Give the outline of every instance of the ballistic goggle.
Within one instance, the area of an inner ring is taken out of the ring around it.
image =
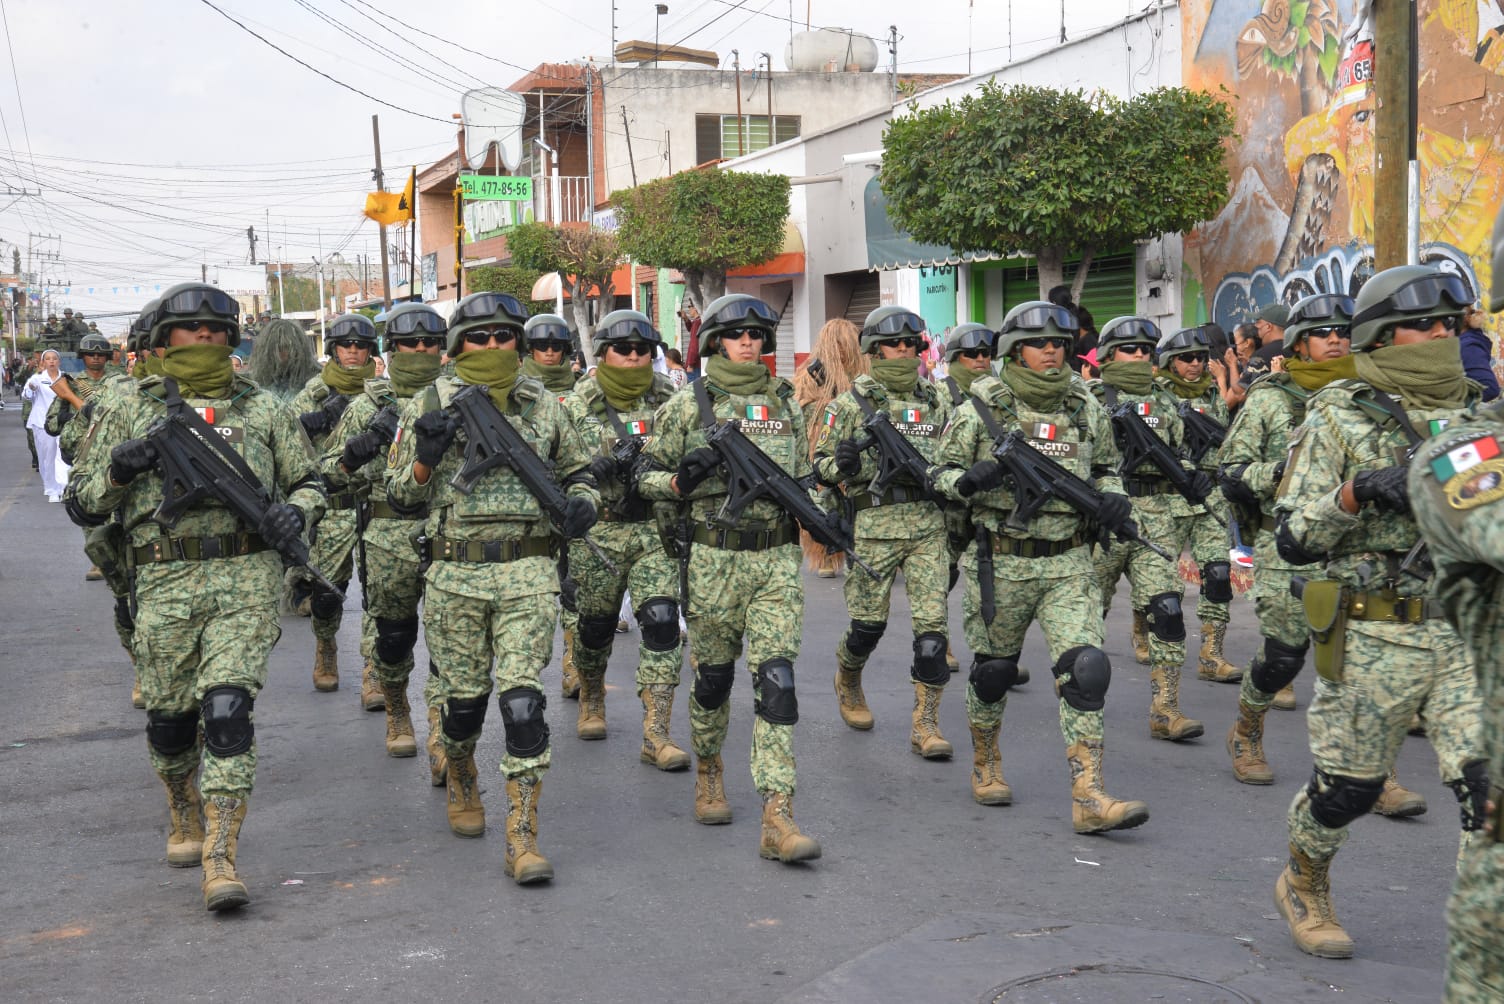
[[[158,307],[158,314],[175,315],[191,315],[205,312],[224,317],[231,323],[237,322],[239,315],[239,305],[236,300],[218,288],[210,287],[196,287],[178,293],[162,301]]]
[[[1394,314],[1461,313],[1471,306],[1473,297],[1464,280],[1454,273],[1438,273],[1418,278],[1402,286],[1386,298],[1366,308],[1351,320],[1355,328],[1362,324]],[[1443,300],[1450,302],[1450,308],[1442,309]]]
[[[569,328],[564,324],[553,322],[543,323],[534,323],[532,327],[526,330],[525,335],[526,340],[529,344],[550,342],[561,343],[567,347],[573,344]]]
[[[356,315],[339,320],[328,328],[327,341],[334,342],[349,339],[374,342],[376,338],[374,324],[368,319],[362,316]]]
[[[1162,335],[1160,329],[1153,322],[1140,318],[1130,318],[1113,326],[1101,334],[1100,341],[1106,342],[1129,341],[1145,341],[1157,346]]]
[[[435,311],[424,309],[400,312],[386,321],[385,334],[390,339],[398,339],[423,333],[441,335],[447,331],[447,322]]]
[[[904,333],[923,334],[927,328],[923,318],[911,312],[890,314],[878,321],[864,332],[868,336],[883,337],[903,336]]]
[[[457,318],[465,321],[490,319],[499,313],[506,315],[506,320],[515,323],[517,318],[526,318],[527,312],[516,298],[504,293],[480,293],[467,298],[457,306]]]
[[[1353,298],[1340,294],[1320,294],[1301,301],[1292,308],[1288,327],[1305,322],[1335,321],[1341,324],[1347,324],[1353,317],[1355,306]]]
[[[654,345],[661,343],[661,335],[649,322],[639,319],[629,318],[614,322],[604,330],[603,341],[626,341],[635,339]],[[567,328],[563,339],[568,340]]]
[[[777,327],[778,317],[768,305],[755,298],[736,300],[718,309],[713,319],[705,319],[705,323],[725,327],[733,327],[751,317],[762,323],[758,326]]]
[[[976,327],[958,333],[953,333],[951,339],[946,346],[946,352],[966,352],[981,348],[986,349],[990,354],[995,352],[995,335],[993,331],[984,327]]]
[[[1051,325],[1063,332],[1075,332],[1078,326],[1076,317],[1071,311],[1057,305],[1050,304],[1031,307],[1006,320],[1000,332],[1002,335],[1016,330],[1031,331],[1042,331]]]

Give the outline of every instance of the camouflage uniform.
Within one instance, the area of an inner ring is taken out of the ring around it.
[[[344,592],[354,571],[354,551],[358,536],[358,518],[363,499],[354,491],[329,491],[326,515],[310,530],[311,546],[310,562]],[[314,585],[311,606],[312,629],[323,659],[325,651],[332,651],[343,616],[343,604],[336,595]],[[321,375],[311,379],[293,400],[289,408],[295,417],[320,410],[334,391]],[[321,454],[332,448],[342,448],[343,444],[332,428],[329,433],[313,438],[313,446]],[[337,689],[336,675],[332,686],[322,686],[318,689]],[[330,654],[330,675],[335,672]]]
[[[564,647],[561,670],[563,697],[577,698],[579,690],[579,678],[575,663],[576,641],[579,618],[578,598],[579,584],[571,569],[572,547],[561,549],[558,562],[560,585],[560,618]],[[543,383],[557,398],[561,405],[565,405],[580,376],[569,367],[546,367],[536,364],[529,354],[522,362],[520,372]]]
[[[1504,892],[1504,826],[1498,807],[1504,805],[1504,791],[1496,781],[1504,775],[1504,702],[1499,689],[1504,680],[1504,513],[1499,504],[1504,497],[1504,462],[1498,454],[1504,446],[1504,415],[1493,407],[1473,421],[1464,421],[1423,445],[1410,469],[1409,481],[1416,522],[1427,540],[1436,569],[1437,595],[1473,656],[1482,695],[1484,749],[1488,755],[1487,776],[1496,779],[1491,794],[1495,806],[1486,835],[1464,850],[1448,908],[1449,948],[1445,1000],[1458,1004],[1499,1000],[1504,994],[1504,930],[1500,924],[1500,905]],[[1473,792],[1458,791],[1459,798],[1476,799]],[[1447,455],[1465,451],[1456,462]]]
[[[852,389],[833,400],[825,409],[813,464],[817,475],[826,484],[844,483],[844,495],[856,513],[854,523],[855,550],[880,575],[876,582],[866,573],[847,575],[843,588],[850,624],[837,647],[837,687],[843,716],[852,727],[870,728],[872,723],[860,691],[860,674],[887,625],[891,593],[901,569],[911,610],[914,656],[910,674],[916,689],[916,708],[911,748],[930,758],[948,758],[953,750],[940,734],[936,717],[942,691],[950,676],[944,659],[948,641],[947,602],[949,565],[945,521],[940,507],[915,483],[892,484],[875,496],[869,489],[877,470],[876,447],[863,451],[860,473],[842,474],[833,456],[840,441],[861,439],[865,414],[857,395],[888,415],[893,425],[930,464],[935,461],[940,434],[950,418],[950,402],[933,384],[921,379],[910,392],[894,391],[869,374],[854,379]],[[848,706],[856,700],[865,716],[848,717]]]
[[[35,444],[34,431],[27,423],[33,404],[31,400],[23,396],[21,400],[21,421],[26,437],[31,458],[31,466],[34,471],[38,470],[39,462]],[[22,367],[16,375],[14,383],[19,395],[20,390],[36,371],[35,367],[29,364]]]

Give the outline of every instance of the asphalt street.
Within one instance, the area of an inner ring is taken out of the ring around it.
[[[1312,690],[1309,669],[1297,684],[1302,711],[1269,713],[1266,740],[1277,783],[1255,788],[1234,782],[1222,740],[1235,715],[1236,687],[1195,681],[1193,647],[1181,704],[1208,727],[1202,740],[1176,745],[1148,738],[1148,670],[1132,661],[1125,582],[1106,624],[1114,672],[1107,705],[1107,790],[1149,802],[1152,818],[1138,830],[1080,837],[1070,829],[1069,777],[1041,635],[1032,630],[1023,655],[1035,678],[1011,697],[1003,730],[1003,763],[1016,803],[992,809],[971,801],[963,669],[945,695],[940,722],[959,753],[951,762],[925,762],[908,750],[911,648],[903,594],[864,678],[878,727],[860,734],[841,724],[831,686],[834,647],[845,624],[840,581],[807,577],[795,818],[825,849],[813,864],[789,867],[757,857],[759,805],[747,768],[753,708],[749,675],[739,674],[726,761],[733,825],[707,828],[692,821],[693,773],[663,774],[639,762],[640,707],[631,686],[637,634],[619,635],[608,677],[608,739],[586,743],[574,737],[575,703],[559,697],[558,647],[544,675],[555,750],[540,803],[540,845],[558,876],[547,886],[520,888],[502,875],[501,719],[493,707],[479,748],[491,829],[479,840],[452,836],[423,760],[385,757],[383,716],[359,708],[359,591],[352,589],[341,634],[341,689],[328,695],[312,690],[310,624],[287,616],[256,711],[260,772],[240,844],[240,870],[253,898],[247,909],[216,917],[203,910],[198,872],[165,865],[166,799],[147,761],[143,713],[129,706],[130,667],[113,634],[107,587],[85,581],[81,534],[45,496],[29,464],[14,401],[0,416],[0,998],[19,1001],[254,1000],[740,1001],[1437,1000],[1445,954],[1444,906],[1453,871],[1459,815],[1423,738],[1405,742],[1399,777],[1428,798],[1431,811],[1415,820],[1361,819],[1332,869],[1338,915],[1358,944],[1353,961],[1319,961],[1296,950],[1273,906],[1272,889],[1286,852],[1284,810],[1311,772],[1302,715]],[[1246,661],[1257,640],[1251,602],[1235,601],[1228,655]],[[680,688],[672,734],[688,746],[687,688]],[[950,622],[961,652],[959,589]]]

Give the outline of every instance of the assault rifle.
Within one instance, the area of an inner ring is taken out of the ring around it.
[[[1012,481],[1011,487],[1016,500],[1014,509],[1005,522],[1006,527],[1022,532],[1048,499],[1058,499],[1095,524],[1103,501],[1103,493],[1034,448],[1021,430],[1013,430],[993,444],[992,455]],[[1125,541],[1141,544],[1168,561],[1175,562],[1177,557],[1142,535],[1134,523],[1130,519],[1118,527],[1101,527],[1100,541],[1106,544],[1109,531]]]
[[[1111,418],[1122,459],[1120,470],[1124,476],[1129,476],[1143,464],[1151,464],[1184,499],[1196,505],[1206,505],[1207,497],[1196,492],[1193,486],[1194,472],[1186,469],[1171,448],[1148,427],[1132,405],[1123,403],[1111,412]],[[1206,513],[1225,528],[1226,522],[1208,505]]]
[[[929,464],[909,440],[896,429],[887,411],[871,409],[863,421],[865,435],[855,441],[857,449],[864,451],[875,446],[877,450],[878,473],[871,480],[868,490],[874,496],[879,495],[894,481],[901,478],[919,487],[929,496],[934,495],[934,485],[929,473]]]
[[[1185,433],[1184,442],[1187,456],[1194,464],[1199,464],[1210,451],[1221,447],[1225,439],[1228,429],[1218,421],[1191,406],[1189,401],[1182,401],[1178,408],[1178,414],[1182,421]]]
[[[554,480],[552,465],[542,460],[505,417],[491,399],[487,385],[476,384],[467,386],[455,394],[445,411],[460,422],[466,434],[464,462],[450,483],[456,490],[468,495],[481,475],[499,467],[510,468],[538,502],[556,530],[562,534],[568,497]],[[587,534],[580,539],[614,576],[620,571],[601,548]]]
[[[176,526],[188,511],[209,498],[220,503],[248,527],[258,528],[274,500],[243,459],[226,444],[217,440],[218,433],[182,403],[179,397],[177,407],[170,407],[167,415],[154,421],[143,437],[155,447],[158,467],[164,480],[164,497],[151,518],[168,530]],[[286,563],[300,568],[326,589],[344,600],[344,593],[311,564],[308,546],[300,537],[292,537],[277,548]]]
[[[613,505],[613,511],[628,519],[637,520],[645,517],[649,507],[638,491],[636,473],[646,436],[626,436],[614,440],[609,452],[615,466],[615,479],[626,488],[621,502]]]
[[[706,429],[707,444],[717,453],[727,471],[728,496],[713,522],[728,527],[734,526],[747,506],[757,499],[766,497],[793,518],[820,544],[845,553],[852,563],[866,571],[874,580],[879,578],[876,572],[854,552],[854,540],[851,528],[835,514],[827,512],[816,505],[805,487],[747,439],[740,429],[740,420],[731,419]]]

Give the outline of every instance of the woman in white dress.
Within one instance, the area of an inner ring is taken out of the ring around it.
[[[22,391],[22,397],[32,402],[32,407],[26,424],[33,432],[44,491],[50,502],[60,502],[66,476],[60,473],[60,459],[57,438],[46,432],[45,421],[48,410],[56,395],[51,388],[52,383],[59,378],[60,357],[55,350],[46,350],[42,356],[42,368],[28,380]]]

